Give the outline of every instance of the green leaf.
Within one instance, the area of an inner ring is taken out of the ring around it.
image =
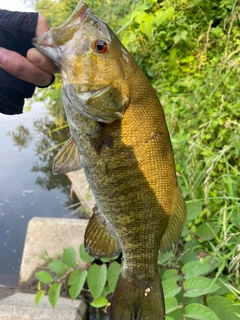
[[[82,289],[87,278],[87,270],[85,270],[82,272],[79,270],[75,270],[70,276],[68,281],[68,285],[70,285],[69,292],[71,299],[73,300],[77,298],[82,290]]]
[[[214,282],[219,286],[219,289],[217,291],[216,290],[214,294],[217,296],[223,296],[227,294],[228,292],[229,294],[229,288],[225,285],[229,282],[225,281],[224,280],[224,284],[220,279],[218,279]]]
[[[206,223],[202,224],[196,228],[196,233],[199,237],[201,241],[207,241],[215,238],[215,235],[218,231],[220,227],[217,224],[213,223],[209,222],[211,223]]]
[[[87,270],[85,270],[82,272],[79,270],[74,270],[76,271],[72,272],[70,276],[68,281],[68,285],[70,285],[69,292],[70,296],[72,300],[76,299],[76,297],[78,297],[83,287],[87,277]]]
[[[180,320],[184,319],[183,316],[183,307],[181,307],[176,310],[172,312],[171,313],[171,317],[175,320]]]
[[[181,235],[182,238],[183,236],[183,238],[189,235],[189,227],[187,221],[185,222],[187,223],[184,223]]]
[[[105,264],[103,264],[100,266],[96,264],[94,264],[88,269],[87,281],[89,289],[94,299],[97,299],[100,295],[101,294],[106,283],[107,277],[107,268]]]
[[[51,262],[48,266],[49,269],[54,272],[58,274],[59,274],[63,275],[62,274],[66,273],[67,269],[66,265],[60,260],[55,260]]]
[[[42,271],[35,273],[35,277],[40,281],[45,284],[50,284],[52,281],[52,277],[50,273],[45,271]]]
[[[50,263],[51,262],[51,258],[50,260],[47,250],[46,252],[46,249],[41,257],[46,263]]]
[[[220,27],[218,26],[214,28],[211,28],[211,33],[216,34],[214,35],[218,35],[222,33],[223,31],[224,30]]]
[[[100,297],[98,298],[93,300],[91,304],[91,306],[93,306],[95,308],[101,308],[108,305],[109,303],[109,302],[106,298],[102,297]]]
[[[148,17],[148,14],[147,13],[143,11],[139,11],[135,17],[134,19],[137,23],[141,25]]]
[[[239,320],[240,318],[240,308],[228,299],[224,297],[218,296],[211,296],[207,298],[208,307],[216,313],[219,318],[219,320],[224,320],[228,319],[235,320]]]
[[[198,259],[198,253],[196,252],[190,252],[189,251],[185,252],[181,257],[180,260],[181,260],[183,264],[185,264],[190,261],[194,261]]]
[[[175,44],[179,42],[181,39],[180,35],[178,34],[176,34],[173,38]]]
[[[168,252],[164,253],[160,253],[159,258],[159,262],[160,264],[164,264],[164,262],[168,261],[172,255],[172,252]]]
[[[84,244],[81,244],[79,248],[79,253],[81,260],[87,263],[89,263],[93,261],[95,259],[91,257],[90,257],[87,252],[86,252],[84,248]]]
[[[162,276],[162,281],[169,279],[173,279],[173,280],[177,281],[181,279],[181,277],[182,276],[178,275],[178,270],[174,269],[169,269],[165,271]]]
[[[140,25],[140,29],[143,34],[145,34],[150,37],[152,34],[152,24],[154,17],[151,15],[150,15],[145,12],[140,12],[136,18],[135,17],[135,21],[139,23]]]
[[[164,280],[162,283],[164,295],[165,298],[169,297],[173,297],[178,293],[181,291],[181,287],[178,286],[176,281],[172,279],[167,279],[169,280]]]
[[[169,7],[166,11],[162,11],[162,10],[157,11],[153,21],[157,26],[159,26],[165,21],[168,19],[168,20],[172,20],[174,15],[174,7]]]
[[[112,293],[111,289],[110,289],[109,285],[106,285],[103,290],[101,296],[106,296],[110,293]]]
[[[189,249],[192,250],[199,246],[199,242],[195,239],[190,239],[192,240],[188,241],[184,244],[184,248],[185,250]]]
[[[190,277],[195,277],[199,275],[204,275],[208,274],[213,270],[215,269],[215,266],[206,261],[204,262],[198,261],[200,260],[196,260],[194,261],[190,261],[185,264],[182,268],[182,271],[185,276],[185,279],[192,278]]]
[[[101,258],[100,260],[104,263],[108,263],[109,262],[113,259],[115,258]]]
[[[50,303],[53,308],[55,307],[59,299],[61,287],[63,285],[60,283],[54,283],[50,288],[48,291],[48,299]]]
[[[187,36],[188,32],[185,30],[184,30],[180,32],[180,33],[181,40],[182,38],[185,42],[187,40]]]
[[[204,302],[202,296],[194,297],[188,297],[184,296],[184,304],[185,306],[191,304],[191,303],[204,304]]]
[[[165,303],[166,313],[168,314],[178,309],[179,307],[177,299],[174,297],[168,297],[164,299]]]
[[[112,262],[108,268],[107,276],[108,284],[110,288],[111,292],[114,292],[118,278],[121,269],[121,265],[118,263],[114,261],[115,262]]]
[[[67,247],[66,249],[65,247],[62,258],[64,262],[68,267],[73,268],[76,266],[76,253],[74,249],[72,248],[74,247]]]
[[[190,201],[192,202],[188,202],[186,203],[187,209],[187,221],[189,221],[193,220],[199,216],[202,210],[202,202],[200,201]]]
[[[168,20],[172,20],[174,18],[174,14],[175,10],[174,7],[169,7],[165,12],[165,16]]]
[[[233,211],[230,217],[230,221],[239,229],[240,229],[240,210],[238,209],[237,211],[237,209]]]
[[[219,287],[217,284],[213,284],[211,279],[206,278],[206,277],[199,276],[197,277],[193,277],[185,281],[183,286],[184,286],[185,291],[184,296],[189,297],[196,297],[208,294],[216,291]]]
[[[153,22],[158,26],[160,26],[166,19],[165,12],[163,11],[159,11],[156,13],[156,17],[155,15]]]
[[[41,300],[45,293],[45,291],[43,290],[39,290],[41,291],[38,291],[35,298],[35,302],[36,306],[38,306]]]
[[[203,305],[195,303],[193,303],[188,305],[185,308],[185,314],[184,314],[187,319],[208,320],[219,320],[219,319],[215,313],[207,307]]]

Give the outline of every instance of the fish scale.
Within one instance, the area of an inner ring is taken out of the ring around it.
[[[51,30],[33,41],[34,45],[43,53],[53,60],[60,69],[63,83],[62,98],[69,125],[71,136],[66,144],[59,152],[54,162],[53,169],[54,174],[65,173],[83,168],[96,201],[92,216],[85,232],[85,249],[94,257],[100,258],[117,256],[122,250],[124,260],[124,265],[111,301],[110,320],[163,320],[166,316],[161,282],[158,270],[158,252],[170,250],[175,242],[179,239],[186,214],[186,207],[176,177],[173,154],[169,135],[162,107],[155,92],[147,78],[132,57],[105,23],[96,17],[84,2],[80,2],[73,13],[62,25]]]

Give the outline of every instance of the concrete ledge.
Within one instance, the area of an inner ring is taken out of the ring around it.
[[[95,200],[93,195],[90,189],[83,170],[80,170],[72,172],[66,174],[70,180],[72,184],[72,188],[79,199],[81,203],[81,204],[85,209],[87,213],[91,216],[92,214],[92,208],[93,208],[95,204]]]
[[[9,296],[14,294],[16,290],[16,288],[10,287],[0,286],[0,300],[1,300]]]
[[[23,254],[20,271],[19,284],[20,291],[22,285],[29,282],[36,269],[44,265],[45,263],[42,257],[46,250],[51,258],[55,257],[63,252],[63,249],[69,246],[73,247],[78,254],[79,246],[84,240],[84,234],[88,221],[88,220],[73,219],[49,218],[34,217],[30,221],[28,225]],[[77,254],[80,266],[84,267],[84,263],[80,261],[79,256]]]
[[[81,300],[76,300],[72,301],[67,298],[59,298],[59,301],[55,309],[52,309],[48,301],[47,295],[43,297],[38,307],[35,306],[35,294],[17,293],[0,301],[0,319],[3,320],[86,320],[87,307],[85,302]]]

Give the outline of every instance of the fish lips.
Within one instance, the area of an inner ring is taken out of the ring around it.
[[[53,41],[51,36],[50,31],[49,31],[39,36],[41,37],[36,37],[32,39],[32,43],[35,48],[47,57],[53,60],[55,64],[58,68],[61,68],[62,55],[59,46],[56,45]]]

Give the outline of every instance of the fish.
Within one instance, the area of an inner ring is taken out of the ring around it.
[[[172,147],[163,109],[155,91],[144,73],[130,54],[107,24],[94,15],[86,3],[81,0],[72,14],[61,26],[54,27],[39,37],[33,39],[34,46],[53,61],[60,70],[62,81],[62,99],[70,130],[70,138],[56,156],[53,166],[53,174],[60,174],[83,169],[95,199],[96,204],[86,229],[84,239],[85,250],[93,257],[98,258],[116,257],[122,252],[124,264],[112,297],[109,314],[110,320],[164,320],[165,314],[164,297],[158,267],[158,253],[169,251],[179,239],[186,216],[186,206],[177,179]]]

